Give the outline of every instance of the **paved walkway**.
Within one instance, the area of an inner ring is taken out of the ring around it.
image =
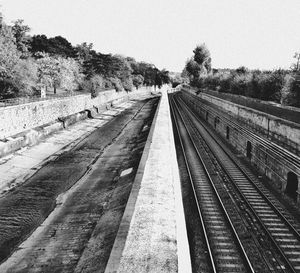
[[[83,120],[65,129],[55,133],[36,145],[22,149],[10,155],[0,158],[0,196],[10,189],[11,189],[24,181],[34,173],[49,160],[52,160],[65,151],[70,149],[80,141],[93,132],[93,131],[102,126],[124,110],[134,104],[134,101],[129,101],[120,104],[115,107],[100,114],[96,118]]]
[[[105,273],[126,273],[130,272],[147,273],[167,272],[171,273],[175,272],[190,273],[191,269],[190,257],[183,208],[178,166],[177,163],[170,113],[167,94],[163,93],[156,115],[152,125],[134,183],[112,251],[107,265]]]

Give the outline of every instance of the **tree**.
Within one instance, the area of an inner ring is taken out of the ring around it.
[[[140,64],[139,62],[139,67],[141,74],[144,78],[144,84],[148,86],[152,86],[156,84],[155,81],[156,77],[157,69],[153,64],[145,63],[146,62],[141,62]]]
[[[136,88],[137,89],[142,85],[144,81],[144,77],[143,76],[139,74],[140,75],[133,75],[133,84]]]
[[[58,87],[67,90],[72,91],[78,88],[78,86],[82,83],[83,79],[83,75],[81,72],[81,67],[79,63],[75,60],[71,58],[64,58],[60,56],[51,56],[46,53],[40,53],[41,58],[37,59],[39,83],[47,87],[53,87],[55,94]]]
[[[120,81],[121,80],[115,77],[111,77],[107,79],[112,83],[113,88],[114,87],[117,92],[123,91],[124,90],[123,87],[122,82]]]
[[[116,76],[115,75],[115,70],[118,69],[118,65],[119,61],[110,54],[104,54],[93,52],[91,52],[91,54],[90,58],[84,61],[83,65],[85,73],[87,77],[87,78],[91,78],[93,75],[97,74],[102,75],[107,78]]]
[[[132,77],[128,77],[124,78],[121,80],[123,88],[127,91],[127,92],[132,91],[133,87],[133,82]]]
[[[199,78],[201,70],[201,66],[192,58],[190,58],[190,59],[186,61],[185,70],[188,75],[190,79],[190,80],[194,80]]]
[[[90,59],[86,60],[83,65],[85,73],[88,79],[97,74],[101,75],[107,79],[114,79],[112,82],[115,83],[116,89],[119,89],[118,83],[119,82],[115,80],[116,78],[120,80],[124,89],[131,92],[133,86],[132,79],[132,71],[131,67],[126,58],[120,55],[115,55],[96,53],[92,53]]]
[[[29,56],[29,50],[28,48],[30,43],[30,39],[28,35],[28,33],[30,30],[29,26],[23,24],[24,22],[24,20],[19,19],[13,22],[12,31],[14,35],[17,48],[21,53],[21,57],[24,58],[30,57]]]
[[[245,66],[241,66],[239,67],[234,71],[238,74],[245,74],[249,71],[248,70]]]
[[[53,37],[48,39],[46,35],[37,35],[33,36],[30,42],[30,51],[33,53],[44,52],[48,53],[52,55],[59,55],[66,58],[68,57],[75,58],[76,56],[76,51],[73,47],[70,42],[67,41],[64,37],[60,36]]]
[[[160,72],[160,76],[163,84],[167,84],[170,83],[170,78],[169,71],[165,70],[167,69],[162,69]]]
[[[49,52],[50,54],[59,55],[66,58],[75,58],[76,56],[76,51],[75,49],[69,41],[65,38],[61,36],[56,36],[52,38],[49,38],[48,40],[50,45],[49,50]]]
[[[100,75],[94,75],[89,81],[89,89],[91,93],[92,98],[97,97],[100,91],[100,90],[104,89],[105,81]]]
[[[134,58],[130,57],[126,57],[126,60],[129,64],[131,68],[133,76],[134,75],[142,75],[142,74],[139,68],[139,63],[137,62],[136,61]]]
[[[204,43],[200,45],[197,45],[195,49],[193,50],[194,56],[187,60],[185,67],[183,72],[188,75],[189,79],[191,85],[201,87],[204,81],[205,81],[205,77],[211,72],[211,60],[210,53],[205,44]]]
[[[292,67],[292,70],[296,72],[300,70],[300,52],[295,52],[294,57],[296,59],[296,63],[292,64],[291,69]]]
[[[114,72],[112,73],[122,80],[123,79],[129,77],[131,77],[132,70],[130,65],[127,61],[125,57],[121,55],[114,55],[113,57],[112,55],[111,70],[112,71]]]
[[[12,29],[3,22],[1,17],[0,24],[0,98],[8,98],[17,96],[19,90],[14,80],[15,72],[15,68],[19,61],[20,53],[17,49],[15,38],[13,34]]]
[[[35,60],[31,58],[26,58],[28,59],[21,59],[18,63],[15,68],[15,73],[14,78],[13,80],[19,91],[19,95],[26,96],[30,96],[34,95],[37,91],[38,75],[38,66],[35,61]]]
[[[207,73],[211,71],[211,60],[210,53],[208,49],[204,43],[203,44],[196,46],[197,47],[193,50],[194,56],[194,61],[198,63],[202,68],[202,72],[204,67]]]
[[[30,46],[29,50],[34,54],[40,52],[49,52],[49,43],[46,35],[35,35],[31,38],[30,42]]]
[[[15,67],[18,62],[20,57],[20,53],[17,49],[15,38],[13,34],[12,29],[8,26],[2,22],[0,30],[0,78],[13,78],[14,70]]]
[[[60,76],[61,78],[60,71],[60,64],[57,58],[53,57],[46,53],[41,53],[38,55],[41,57],[37,60],[38,68],[38,74],[39,82],[41,85],[46,87],[46,90],[49,86],[54,88],[54,94],[56,94],[56,90],[60,83]]]
[[[300,107],[300,78],[297,74],[293,73],[295,74],[289,74],[285,75],[283,87],[281,91],[281,103],[285,105],[289,105],[293,106]]]
[[[170,80],[172,84],[172,88],[174,88],[179,85],[183,83],[184,83],[184,79],[181,74],[182,73],[172,73],[172,77],[170,77]]]
[[[82,83],[84,78],[82,73],[81,72],[81,65],[75,60],[71,58],[66,58],[58,57],[58,61],[60,66],[60,80],[59,85],[62,89],[70,91],[76,90]]]
[[[93,44],[92,43],[88,44],[85,42],[78,45],[75,48],[77,58],[82,65],[85,61],[89,61],[92,57],[92,54],[95,53],[92,49],[93,48]]]

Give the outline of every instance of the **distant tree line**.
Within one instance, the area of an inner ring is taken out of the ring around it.
[[[137,62],[134,58],[96,52],[93,48],[93,44],[83,43],[74,47],[65,37],[58,36],[49,38],[45,35],[29,35],[30,27],[24,24],[23,20],[15,20],[11,26],[5,23],[0,13],[0,99],[22,96],[33,96],[38,94],[41,88],[51,89],[55,94],[58,88],[71,91],[78,90],[88,90],[95,97],[99,91],[108,88],[114,88],[118,91],[126,90],[130,91],[143,85],[154,86],[160,86],[165,83],[169,83],[170,79],[168,70],[160,70],[153,65],[145,62]]]
[[[269,101],[274,101],[282,104],[300,107],[300,54],[296,53],[294,57],[296,61],[292,66],[290,70],[277,69],[272,71],[250,70],[245,67],[240,67],[236,69],[212,69],[210,53],[205,44],[195,47],[193,58],[188,59],[182,73],[182,77],[188,79],[190,85],[202,89],[206,89],[215,90],[220,92],[236,94]]]

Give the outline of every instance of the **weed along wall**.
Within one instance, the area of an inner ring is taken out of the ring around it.
[[[297,165],[289,164],[283,156],[277,153],[273,149],[265,147],[258,137],[261,136],[265,139],[272,141],[270,147],[276,143],[288,150],[293,154],[295,158],[299,156],[300,140],[300,128],[299,124],[283,120],[267,114],[245,107],[202,93],[197,96],[194,93],[186,91],[181,91],[179,95],[193,109],[220,135],[243,155],[264,174],[280,186],[282,191],[288,191],[288,181],[293,179],[294,174],[300,183],[300,169]],[[292,193],[300,192],[300,184]]]
[[[42,101],[0,108],[0,140],[11,136],[32,128],[40,126],[59,119],[85,110],[94,108],[94,109],[105,106],[107,103],[118,100],[127,100],[131,94],[132,95],[139,93],[151,92],[153,88],[140,88],[139,90],[129,93],[125,92],[117,92],[113,89],[102,92],[95,98],[91,98],[90,94],[85,94],[68,97]]]

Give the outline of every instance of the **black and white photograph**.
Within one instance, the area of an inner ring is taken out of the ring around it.
[[[300,273],[300,0],[16,0],[0,0],[0,273]]]

